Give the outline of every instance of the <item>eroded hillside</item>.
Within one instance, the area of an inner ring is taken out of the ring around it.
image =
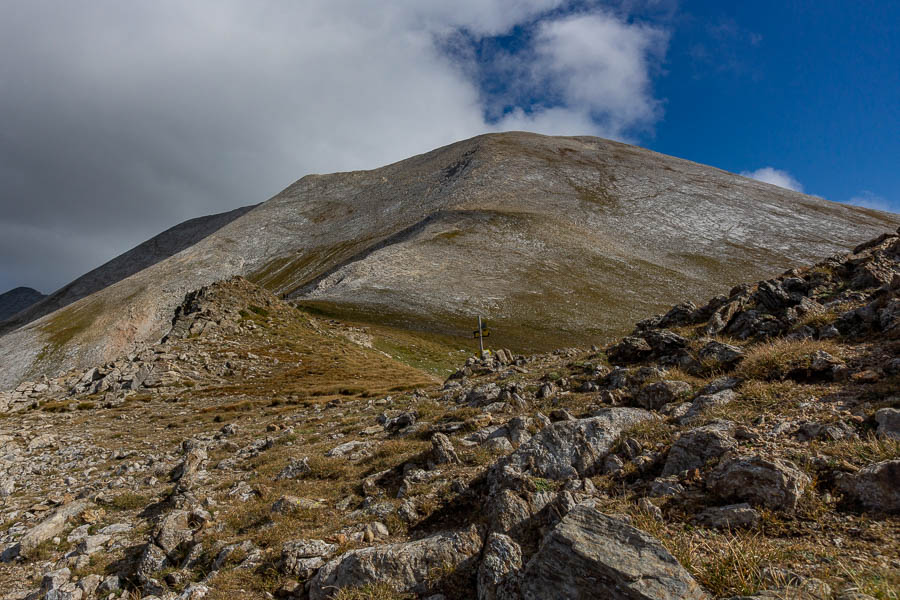
[[[323,314],[440,335],[463,335],[477,313],[497,324],[495,343],[521,351],[550,350],[561,336],[581,345],[625,333],[632,321],[685,298],[699,299],[727,289],[736,280],[769,276],[785,268],[849,249],[855,242],[899,225],[895,215],[828,202],[650,151],[596,138],[555,138],[522,132],[480,136],[371,171],[307,176],[252,210],[223,216],[182,248],[180,233],[161,255],[137,251],[135,257],[151,256],[135,273],[132,260],[116,260],[79,280],[6,329],[0,340],[0,386],[11,387],[24,379],[104,362],[157,342],[167,331],[171,314],[188,291],[238,274]],[[53,301],[62,308],[29,323]],[[84,289],[94,292],[64,307]]]

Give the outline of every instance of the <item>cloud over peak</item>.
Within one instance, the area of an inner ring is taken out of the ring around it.
[[[372,168],[488,131],[522,129],[551,134],[591,134],[628,140],[631,132],[651,129],[661,114],[651,86],[653,69],[666,51],[667,33],[582,1],[577,13],[568,0],[404,0],[388,3],[341,0],[246,2],[234,0],[159,1],[142,3],[96,0],[76,4],[14,0],[2,9],[0,32],[5,47],[0,59],[0,113],[9,116],[0,135],[0,257],[0,288],[29,285],[48,291],[181,220],[259,202],[306,173]],[[479,56],[470,45],[523,33],[516,50]],[[502,73],[507,94],[486,90],[484,73]],[[448,52],[447,39],[464,40],[457,52]],[[66,239],[64,251],[52,241]]]
[[[740,175],[791,190],[799,192],[803,192],[803,187],[801,183],[786,171],[777,169],[770,166],[766,166],[754,171],[742,171]]]

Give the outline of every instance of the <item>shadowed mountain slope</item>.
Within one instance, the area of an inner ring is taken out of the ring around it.
[[[18,287],[0,295],[0,321],[6,319],[27,308],[37,302],[47,297],[38,291],[27,287]]]
[[[236,209],[231,211],[188,220],[165,231],[82,276],[47,296],[43,295],[20,309],[29,308],[21,314],[0,312],[0,335],[18,328],[106,287],[167,258],[191,246],[250,210],[253,206]]]
[[[168,329],[171,312],[190,290],[233,275],[242,275],[277,293],[324,312],[414,329],[464,335],[479,312],[492,322],[496,343],[522,350],[541,350],[569,339],[574,344],[607,340],[625,331],[629,323],[684,298],[699,298],[726,291],[731,282],[774,275],[788,266],[820,259],[900,224],[898,215],[833,203],[632,146],[591,137],[560,138],[521,133],[483,135],[372,171],[307,176],[186,248],[65,307],[0,337],[0,384],[7,386],[24,378],[76,365],[97,363],[159,339]]]

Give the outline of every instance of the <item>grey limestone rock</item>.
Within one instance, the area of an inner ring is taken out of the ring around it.
[[[455,568],[477,556],[482,548],[482,539],[476,527],[472,526],[465,530],[449,533],[440,533],[415,541],[377,546],[350,551],[333,559],[320,568],[309,584],[309,600],[327,600],[337,589],[358,587],[375,583],[385,584],[399,592],[423,591],[426,586],[428,576],[434,567]]]
[[[877,435],[889,439],[900,440],[900,409],[892,408],[884,408],[879,410],[875,414],[875,419],[878,424]]]
[[[730,433],[735,429],[732,423],[725,421],[721,421],[693,429],[680,435],[670,450],[663,471],[662,476],[676,475],[686,470],[703,467],[707,461],[717,458],[727,451],[736,447],[737,443]]]
[[[477,576],[477,586],[478,600],[513,600],[517,598],[515,575],[522,567],[522,553],[519,545],[508,536],[500,533],[493,533],[487,538]]]
[[[776,459],[767,459],[760,456],[734,457],[723,461],[709,474],[706,482],[707,488],[723,499],[736,499],[746,501],[755,505],[784,510],[794,510],[804,491],[811,481],[809,477],[790,462]]]
[[[698,523],[705,526],[718,529],[733,528],[741,528],[752,527],[759,523],[761,517],[759,512],[754,509],[747,503],[715,507],[709,507],[700,512],[695,518]]]
[[[691,386],[687,382],[676,380],[665,380],[650,384],[641,389],[637,396],[636,401],[643,408],[654,410],[658,410],[663,406],[686,396],[691,392]]]
[[[523,569],[521,588],[523,600],[580,600],[590,598],[608,598],[612,600],[682,600],[706,598],[704,592],[683,567],[663,547],[656,539],[622,521],[601,513],[590,506],[582,504],[573,508],[543,540],[539,549]]]
[[[598,415],[590,418],[556,422],[545,428],[507,457],[493,466],[488,479],[495,484],[502,480],[504,468],[509,467],[532,476],[558,480],[588,477],[601,471],[603,460],[622,431],[637,423],[654,418],[649,412],[634,408],[611,408],[600,411]]]
[[[837,481],[839,488],[852,498],[867,508],[888,513],[900,512],[900,459],[882,461],[868,466],[852,475],[844,474]]]

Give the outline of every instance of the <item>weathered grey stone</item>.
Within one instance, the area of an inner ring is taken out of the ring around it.
[[[691,386],[687,382],[675,380],[666,380],[650,384],[641,389],[637,396],[636,400],[639,405],[644,408],[654,410],[658,410],[664,405],[685,397],[691,392]]]
[[[717,458],[727,451],[736,447],[737,443],[731,434],[733,424],[726,421],[720,421],[682,433],[670,449],[663,471],[662,476],[675,475],[687,470],[703,467],[709,460]]]
[[[713,367],[721,368],[725,369],[733,367],[743,359],[744,354],[742,350],[735,346],[716,341],[710,341],[702,347],[698,354],[701,360]]]
[[[20,555],[25,557],[40,544],[62,533],[70,519],[76,518],[85,512],[92,504],[88,499],[81,499],[62,506],[57,509],[40,523],[32,528],[21,537],[16,544],[6,550],[0,560],[7,562]]]
[[[844,474],[837,481],[839,488],[853,499],[869,509],[890,513],[900,512],[900,459],[894,459],[872,464],[852,475]]]
[[[460,460],[449,438],[444,433],[435,433],[432,437],[432,443],[431,460],[434,465],[449,464],[458,464]]]
[[[337,550],[337,546],[320,540],[310,539],[304,539],[285,543],[282,547],[281,556],[281,568],[287,574],[295,576],[303,580],[310,578],[325,562]]]
[[[511,581],[512,577],[522,566],[522,554],[519,545],[508,536],[500,533],[492,533],[487,539],[477,577],[477,586],[478,600],[505,600],[515,598],[515,581]]]
[[[875,419],[878,424],[877,433],[878,436],[889,439],[900,440],[900,409],[892,408],[883,408],[875,412]]]
[[[558,480],[588,477],[598,473],[601,469],[603,460],[621,432],[632,425],[654,418],[648,411],[632,408],[610,408],[602,411],[595,417],[570,421],[557,422],[545,428],[492,468],[488,478],[492,485],[498,484],[504,467],[510,466],[532,476]]]
[[[706,484],[711,491],[723,499],[736,499],[771,508],[793,511],[811,479],[789,462],[776,459],[768,459],[758,456],[751,457],[737,457],[723,461],[709,474]]]
[[[521,589],[523,600],[580,600],[590,598],[603,598],[627,600],[651,600],[701,599],[706,597],[701,588],[678,562],[651,536],[619,520],[603,514],[590,506],[581,504],[573,508],[543,540],[539,549],[523,570]]]
[[[474,406],[483,406],[491,403],[495,401],[499,398],[501,390],[499,386],[495,383],[488,383],[483,385],[477,386],[470,391],[466,397],[466,402]]]
[[[648,357],[651,353],[652,349],[645,339],[639,337],[625,337],[621,341],[607,349],[607,355],[610,362],[614,364],[627,364],[641,361]]]
[[[282,469],[276,477],[276,480],[295,479],[306,473],[308,473],[311,469],[308,463],[308,457],[305,457],[293,460],[286,466]]]
[[[510,489],[504,489],[497,494],[493,496],[490,504],[491,512],[491,521],[493,528],[497,531],[507,533],[513,532],[520,526],[531,518],[533,511],[530,504]]]
[[[111,538],[111,536],[102,534],[88,536],[79,542],[76,549],[79,554],[90,555],[102,550]]]
[[[709,507],[705,509],[694,518],[698,523],[707,527],[716,528],[742,528],[753,527],[759,523],[761,517],[758,511],[752,508],[746,503],[717,507]]]
[[[482,549],[482,541],[476,527],[452,533],[441,533],[416,541],[379,546],[350,551],[322,565],[309,584],[309,600],[326,600],[338,589],[349,587],[359,587],[369,584],[385,584],[397,591],[417,592],[422,590],[427,579],[435,567],[456,568],[477,556]]]

